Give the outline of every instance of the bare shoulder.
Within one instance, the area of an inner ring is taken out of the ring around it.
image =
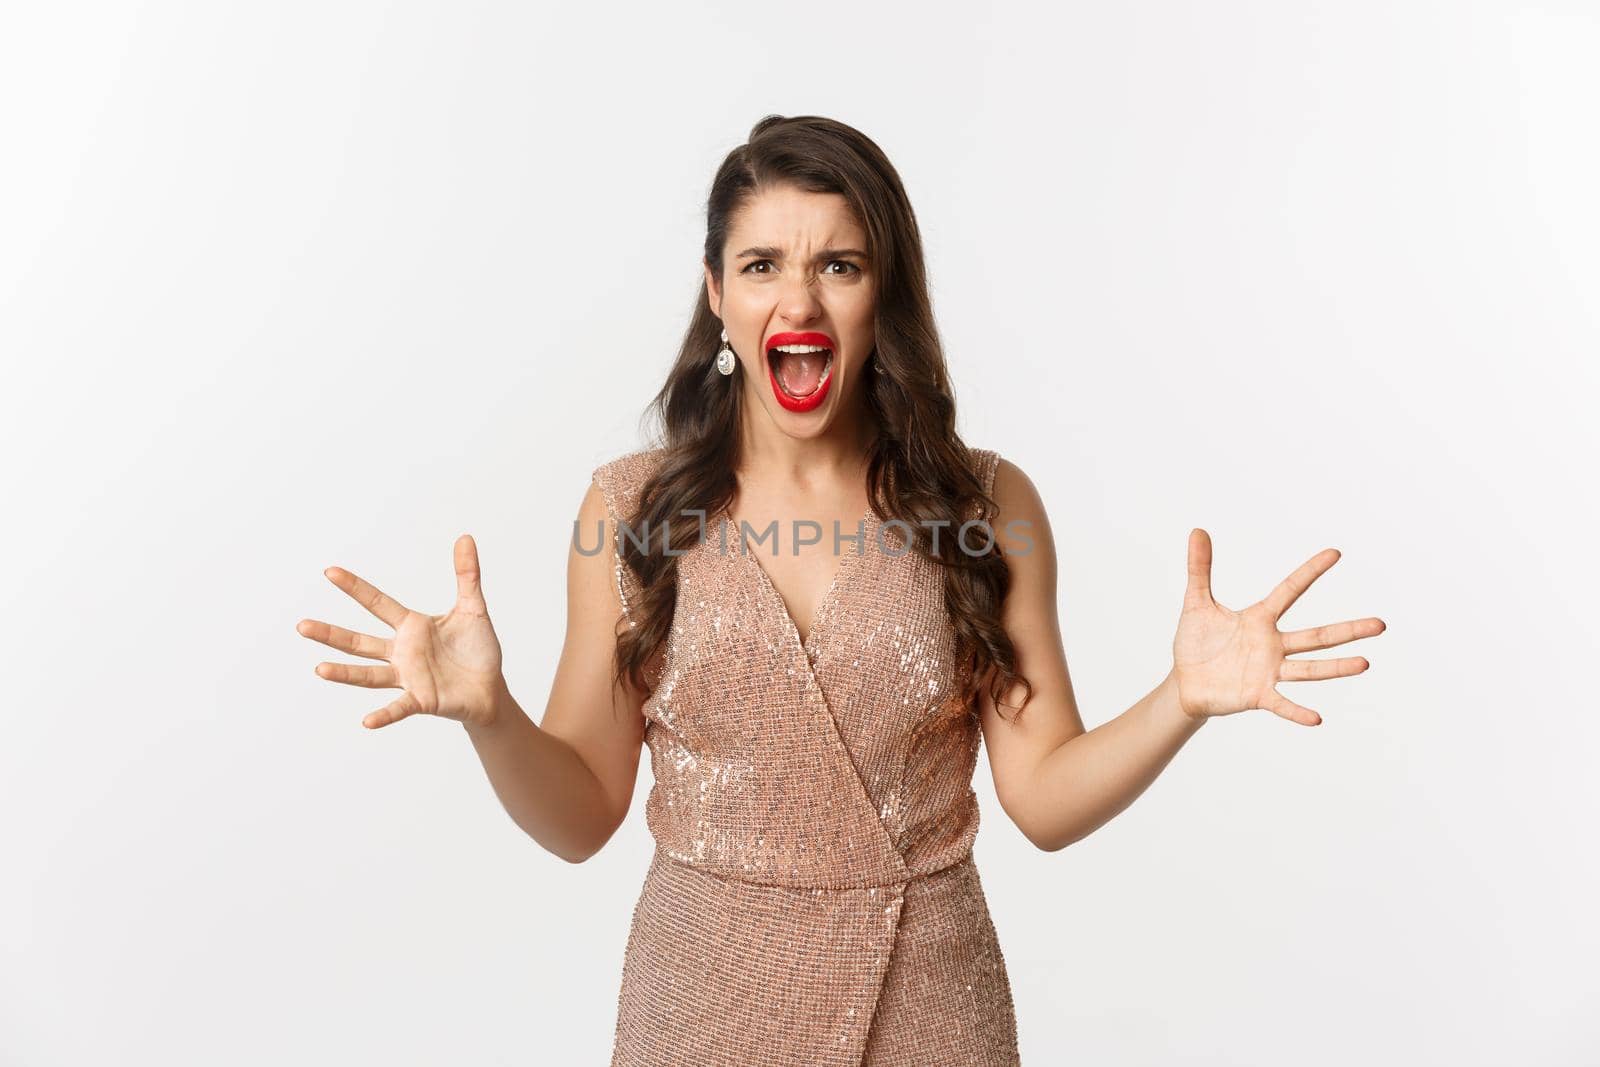
[[[1015,503],[1027,498],[1037,500],[1039,496],[1034,482],[1020,466],[1009,458],[1002,456],[997,459],[994,477],[993,491],[999,503],[1002,496]]]
[[[1035,483],[1021,467],[1010,459],[1001,456],[996,466],[991,494],[997,507],[994,523],[996,539],[1007,555],[1021,558],[1034,557],[1053,559],[1053,543],[1046,509],[1041,495]]]

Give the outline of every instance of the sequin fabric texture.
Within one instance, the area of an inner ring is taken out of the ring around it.
[[[804,642],[755,553],[773,554],[776,542],[753,529],[741,555],[740,528],[722,513],[707,520],[704,539],[678,558],[677,607],[658,683],[643,706],[654,780],[645,809],[655,848],[633,915],[622,968],[612,1067],[804,1065],[1008,1067],[1019,1063],[1014,1009],[1007,973],[972,853],[979,811],[971,781],[982,738],[976,713],[961,701],[962,678],[938,566],[910,549],[901,528],[868,514],[856,530],[842,529],[837,574]],[[608,503],[608,532],[619,536],[662,449],[621,455],[593,471]],[[620,561],[614,575],[629,624],[640,586]],[[974,449],[985,488],[992,487],[998,453]]]

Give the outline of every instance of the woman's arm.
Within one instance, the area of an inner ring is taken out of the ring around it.
[[[1026,523],[1027,551],[1008,555],[1013,581],[1003,611],[1003,622],[1017,650],[1017,669],[1035,688],[1018,722],[1002,720],[986,691],[979,696],[982,727],[1002,808],[1036,847],[1052,852],[1083,838],[1132,804],[1208,718],[1262,707],[1303,726],[1321,723],[1317,713],[1284,698],[1273,686],[1284,680],[1306,681],[1358,674],[1370,665],[1364,657],[1290,661],[1285,654],[1325,648],[1384,631],[1382,620],[1370,618],[1282,633],[1275,623],[1302,592],[1340,557],[1336,550],[1322,550],[1280,583],[1269,596],[1238,613],[1216,604],[1210,590],[1211,546],[1205,531],[1191,531],[1185,599],[1174,644],[1173,668],[1150,692],[1115,718],[1085,733],[1074,699],[1057,617],[1055,548],[1044,506],[1031,480],[1012,463],[1001,460],[993,487],[1002,548],[1013,548],[1005,534],[1014,519]],[[1023,694],[1020,684],[1004,697],[1008,705],[1019,703]]]
[[[1003,610],[1003,623],[1015,646],[1018,671],[1032,683],[1033,691],[1019,720],[1001,719],[986,689],[979,695],[981,719],[993,777],[1002,808],[1029,840],[1042,850],[1054,851],[1083,838],[1132,803],[1203,723],[1180,712],[1171,676],[1119,716],[1086,733],[1076,703],[1063,646],[1057,608],[1057,564],[1052,532],[1041,500],[1031,480],[1009,460],[1000,459],[992,491],[999,509],[995,523],[1000,544],[1007,550],[1012,582]],[[1004,697],[1011,706],[1021,701],[1023,691],[1019,685]]]
[[[567,565],[567,619],[565,639],[542,721],[536,725],[501,683],[495,714],[489,724],[464,726],[495,791],[513,821],[549,851],[575,864],[599,852],[625,818],[633,795],[645,726],[641,711],[644,695],[626,683],[614,687],[610,676],[621,604],[611,578],[616,553],[609,526],[604,526],[603,550],[586,556],[570,544]],[[601,490],[591,482],[577,515],[584,540],[607,516]]]

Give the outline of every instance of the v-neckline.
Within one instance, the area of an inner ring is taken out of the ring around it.
[[[806,634],[802,639],[799,629],[782,595],[754,552],[745,551],[741,528],[731,515],[727,504],[719,509],[717,516],[729,522],[734,528],[737,544],[733,550],[754,572],[775,608],[784,618],[788,633],[809,660],[814,653],[814,646],[819,631],[829,618],[829,610],[841,591],[852,558],[866,555],[867,547],[864,540],[859,551],[842,551],[832,579],[816,605]],[[872,536],[876,518],[870,498],[866,511],[857,521],[863,538]],[[851,533],[841,528],[839,536],[841,541]]]

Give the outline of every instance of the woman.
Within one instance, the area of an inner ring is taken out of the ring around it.
[[[655,771],[645,816],[657,846],[632,919],[618,1004],[613,1064],[1016,1065],[1018,1050],[1011,989],[971,852],[979,815],[971,780],[980,743],[986,743],[1000,806],[1038,848],[1054,851],[1084,837],[1131,803],[1208,718],[1260,707],[1307,726],[1321,717],[1275,691],[1276,682],[1350,676],[1368,668],[1365,658],[1285,659],[1383,631],[1376,617],[1284,633],[1275,622],[1339,553],[1321,551],[1257,604],[1236,613],[1211,599],[1209,537],[1190,532],[1187,587],[1168,675],[1129,710],[1086,734],[1074,700],[1057,621],[1054,550],[1045,511],[1031,480],[1013,463],[963,445],[928,295],[918,225],[895,170],[872,141],[834,120],[768,116],[721,165],[709,197],[703,285],[680,354],[654,405],[665,427],[661,444],[601,464],[581,505],[568,570],[568,631],[546,712],[536,726],[507,691],[470,536],[455,543],[458,603],[443,617],[408,610],[344,569],[327,576],[396,631],[389,639],[303,620],[301,634],[380,665],[318,664],[322,678],[404,692],[363,721],[375,729],[421,713],[462,721],[507,812],[545,848],[574,863],[596,854],[629,812],[642,742]]]

